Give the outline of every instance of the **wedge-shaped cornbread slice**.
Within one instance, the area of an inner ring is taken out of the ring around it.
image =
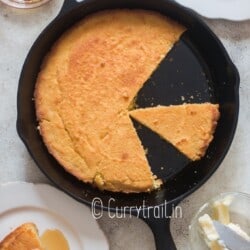
[[[189,104],[165,106],[159,106],[151,108],[139,109],[130,111],[131,117],[158,134],[170,143],[190,159],[193,160],[199,160],[205,153],[208,146],[213,138],[213,134],[219,118],[219,106],[215,104],[207,103],[201,104]]]
[[[133,192],[138,192],[149,191],[159,187],[161,183],[152,173],[146,157],[144,149],[131,121],[127,112],[122,112],[114,123],[109,128],[109,133],[104,137],[102,141],[101,160],[98,166],[98,170],[94,180],[95,184],[101,189],[106,189],[114,191]]]
[[[37,228],[36,228],[35,224],[31,223],[25,223],[20,226],[13,231],[3,239],[0,243],[0,250],[44,250],[44,248],[42,248]]]

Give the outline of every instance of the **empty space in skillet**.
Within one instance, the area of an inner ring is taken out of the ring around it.
[[[189,33],[187,30],[166,56],[139,92],[136,99],[136,108],[140,107],[141,108],[153,107],[159,105],[176,105],[186,103],[193,103],[216,102],[214,89],[210,73],[205,62],[199,54],[189,37]],[[152,170],[152,172],[164,181],[168,180],[190,164],[190,160],[165,140],[155,133],[141,124],[133,120],[134,125],[143,145],[147,152],[146,155]]]

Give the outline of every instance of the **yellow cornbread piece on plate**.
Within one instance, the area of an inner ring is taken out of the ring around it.
[[[25,223],[20,226],[14,230],[8,235],[0,242],[0,250],[44,250],[46,249],[42,248],[37,228],[36,228],[35,224],[31,223]]]

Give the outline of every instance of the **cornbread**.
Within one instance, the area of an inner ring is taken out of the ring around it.
[[[218,104],[204,103],[202,104],[189,104],[165,106],[159,106],[151,108],[142,109],[138,109],[130,111],[130,115],[136,120],[155,132],[170,143],[190,159],[193,160],[199,160],[205,154],[206,150],[213,138],[214,131],[220,114]]]
[[[41,245],[40,240],[36,226],[32,223],[25,223],[17,228],[4,238],[0,243],[0,250],[43,250],[43,249]]]
[[[144,150],[139,139],[127,112],[122,112],[118,117],[116,121],[111,125],[107,134],[103,139],[103,142],[105,146],[102,151],[103,156],[101,161],[98,166],[98,170],[94,180],[97,186],[101,189],[107,189],[113,191],[131,192],[144,190],[149,191],[152,187],[156,188],[160,186],[161,181],[156,179],[152,174],[148,165]],[[119,186],[120,190],[117,190]]]
[[[36,112],[39,123],[40,133],[49,151],[67,171],[82,181],[96,185],[101,189],[125,192],[138,192],[149,191],[160,186],[160,181],[155,179],[151,171],[142,146],[129,118],[128,110],[138,92],[182,34],[186,28],[158,13],[144,10],[127,10],[123,9],[104,11],[93,14],[85,18],[70,29],[57,41],[44,61],[37,80],[34,97],[35,97]]]

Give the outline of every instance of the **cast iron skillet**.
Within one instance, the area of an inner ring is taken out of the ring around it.
[[[198,18],[194,12],[174,2],[166,0],[88,0],[78,3],[73,0],[65,0],[61,12],[41,34],[35,42],[28,55],[24,64],[19,83],[17,106],[18,110],[17,129],[20,136],[38,166],[55,185],[74,198],[90,206],[93,198],[98,197],[102,200],[95,207],[113,211],[123,211],[127,206],[134,215],[138,215],[148,223],[154,233],[157,249],[176,249],[171,236],[169,225],[170,220],[166,215],[171,215],[172,209],[185,197],[197,189],[214,173],[227,153],[233,138],[237,123],[239,104],[238,90],[239,86],[239,76],[237,71],[221,43],[208,27]],[[190,162],[174,148],[147,129],[134,122],[135,126],[144,146],[148,149],[148,159],[154,173],[163,179],[165,183],[161,189],[148,194],[126,194],[103,192],[84,184],[65,172],[47,151],[38,132],[33,99],[33,93],[37,75],[39,71],[42,60],[53,44],[64,31],[88,14],[101,10],[114,8],[135,8],[155,10],[178,21],[186,26],[187,30],[140,92],[136,103],[142,107],[154,106],[158,104],[162,105],[211,101],[220,104],[221,117],[213,141],[206,154],[200,161]],[[167,209],[159,215],[155,207]],[[137,213],[139,206],[141,210]]]

